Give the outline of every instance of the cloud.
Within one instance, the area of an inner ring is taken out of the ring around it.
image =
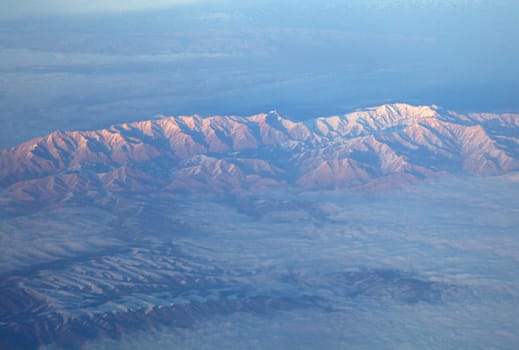
[[[45,1],[37,0],[27,0],[23,1],[17,0],[4,0],[0,2],[0,19],[11,19],[52,15],[74,14],[108,12],[122,12],[144,10],[199,2],[211,0],[127,0],[123,1],[117,0],[49,0]]]

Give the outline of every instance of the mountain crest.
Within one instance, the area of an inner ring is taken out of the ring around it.
[[[134,192],[165,189],[176,190],[241,191],[253,188],[280,186],[311,189],[397,185],[431,177],[455,173],[490,175],[519,169],[519,116],[514,114],[460,114],[444,111],[438,106],[419,106],[398,103],[359,110],[342,116],[322,117],[302,122],[290,121],[275,111],[248,117],[230,116],[172,116],[132,123],[118,124],[103,130],[66,132],[60,131],[24,143],[16,147],[0,150],[0,183],[16,200],[59,200],[73,197],[85,191],[95,197],[126,191]]]

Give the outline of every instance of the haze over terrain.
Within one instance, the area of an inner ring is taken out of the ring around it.
[[[250,115],[275,109],[288,118],[299,120],[349,112],[356,108],[398,102],[441,106],[462,112],[513,112],[519,109],[517,94],[518,89],[517,2],[513,1],[318,1],[198,1],[157,9],[152,3],[132,2],[115,12],[113,2],[56,1],[43,7],[34,2],[4,2],[0,25],[0,147],[11,146],[56,130],[95,129],[161,114],[223,114]]]
[[[519,114],[462,114],[436,107],[395,104],[370,108],[345,115],[295,122],[284,118],[274,111],[249,117],[221,116],[202,118],[198,116],[169,117],[119,125],[95,131],[55,132],[0,151],[0,237],[2,244],[0,287],[0,345],[6,349],[67,348],[218,348],[227,347],[292,348],[340,348],[348,344],[358,348],[387,348],[387,344],[427,348],[511,348],[517,341],[518,284],[517,255],[519,140]]]
[[[273,1],[201,0],[112,1],[52,0],[46,2],[5,0],[0,5],[0,349],[347,349],[515,349],[519,341],[519,91],[518,7],[516,1],[458,0]]]

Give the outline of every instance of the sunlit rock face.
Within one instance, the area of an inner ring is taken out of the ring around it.
[[[0,349],[250,348],[336,348],[383,349],[388,347],[433,348],[511,348],[518,343],[519,278],[517,241],[519,186],[519,114],[460,114],[432,106],[396,104],[370,108],[341,116],[323,117],[296,123],[273,112],[246,117],[167,117],[94,131],[56,132],[0,152]]]
[[[77,197],[104,200],[116,193],[138,193],[163,191],[239,193],[264,189],[288,187],[300,189],[369,188],[392,187],[450,174],[497,175],[519,168],[519,116],[511,114],[459,114],[433,106],[415,106],[404,104],[392,104],[367,109],[340,116],[323,117],[303,122],[294,122],[284,118],[274,111],[249,117],[219,116],[204,118],[197,116],[165,117],[161,119],[116,125],[103,130],[74,132],[58,132],[0,151],[0,182],[15,201],[53,203]]]

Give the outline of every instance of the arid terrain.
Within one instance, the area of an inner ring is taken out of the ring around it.
[[[0,207],[0,345],[4,349],[71,348],[217,348],[240,347],[279,348],[340,348],[348,344],[357,348],[383,348],[388,342],[428,348],[510,348],[517,343],[518,281],[518,221],[519,115],[510,114],[460,114],[437,107],[394,104],[361,110],[347,115],[293,122],[274,112],[246,117],[170,117],[114,126],[97,131],[57,132],[0,151],[0,180],[2,187]]]

